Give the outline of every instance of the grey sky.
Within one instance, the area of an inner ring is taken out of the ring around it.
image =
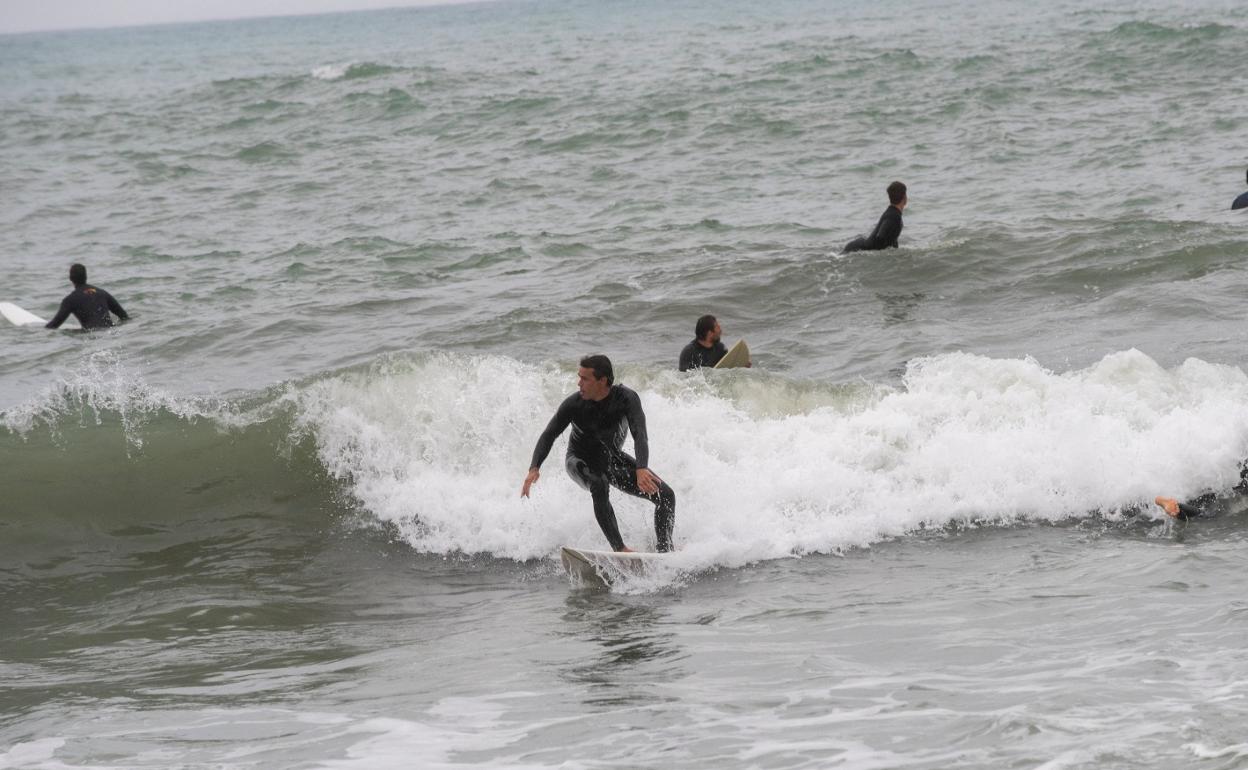
[[[184,0],[0,0],[0,33],[92,27],[105,27],[265,16],[278,16],[411,6],[437,5],[470,0],[195,0],[188,2]]]

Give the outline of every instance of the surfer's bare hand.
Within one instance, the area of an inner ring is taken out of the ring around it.
[[[653,495],[658,493],[660,480],[657,476],[647,469],[643,468],[637,470],[636,478],[637,484],[641,491],[649,495]]]
[[[525,498],[529,497],[530,489],[533,484],[537,482],[540,476],[540,471],[536,468],[531,468],[526,477],[522,487],[521,496]]]
[[[1176,499],[1159,496],[1155,498],[1155,504],[1161,507],[1170,517],[1178,517],[1179,513],[1179,505]]]

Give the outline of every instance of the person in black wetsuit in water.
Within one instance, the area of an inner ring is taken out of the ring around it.
[[[879,250],[898,247],[898,239],[903,227],[902,212],[908,203],[906,184],[894,180],[887,188],[890,205],[881,216],[874,229],[868,236],[859,236],[845,246],[844,253],[848,253],[863,250]]]
[[[129,316],[119,303],[106,291],[87,284],[87,275],[85,266],[75,263],[70,267],[69,274],[74,290],[64,298],[56,315],[46,324],[46,328],[58,329],[72,312],[84,330],[106,328],[114,325],[110,313],[115,314],[122,320],[128,320]]]
[[[1212,492],[1207,492],[1188,502],[1181,502],[1174,498],[1163,496],[1156,496],[1154,503],[1162,508],[1170,517],[1185,521],[1192,518],[1207,517],[1214,515],[1211,506],[1225,496]],[[1234,494],[1239,496],[1248,495],[1248,460],[1240,466],[1240,480],[1231,490]]]
[[[655,504],[654,523],[658,552],[671,552],[675,512],[675,492],[648,468],[648,444],[645,419],[638,393],[622,385],[613,384],[613,367],[606,355],[592,355],[581,359],[578,374],[578,391],[564,400],[537,441],[520,495],[528,498],[531,486],[540,478],[540,466],[549,454],[555,440],[571,424],[572,430],[564,466],[572,479],[591,493],[595,516],[612,549],[619,552],[631,552],[622,539],[608,494],[610,485],[630,495],[648,499]],[[632,431],[636,459],[621,451],[626,431]]]
[[[684,372],[694,368],[713,368],[728,352],[722,341],[722,327],[714,316],[709,314],[698,318],[695,327],[695,338],[682,349],[678,361],[678,370]]]

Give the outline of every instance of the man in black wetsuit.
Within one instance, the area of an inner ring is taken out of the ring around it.
[[[1180,502],[1175,498],[1159,496],[1154,499],[1155,504],[1163,508],[1166,513],[1173,518],[1186,521],[1191,518],[1199,517],[1205,514],[1205,510],[1189,503]]]
[[[903,227],[902,213],[908,202],[906,185],[898,181],[894,181],[887,188],[890,205],[881,216],[874,229],[868,236],[860,236],[846,245],[844,249],[845,253],[867,250],[879,250],[898,247],[898,239]]]
[[[1216,492],[1207,492],[1188,502],[1181,502],[1174,498],[1162,496],[1157,496],[1153,502],[1162,508],[1170,517],[1185,521],[1192,518],[1207,517],[1214,514],[1214,504],[1230,497]],[[1230,490],[1234,495],[1241,496],[1248,495],[1248,459],[1240,465],[1240,481]]]
[[[1210,515],[1209,505],[1217,501],[1217,496],[1212,493],[1208,493],[1188,502],[1180,502],[1175,498],[1160,496],[1156,497],[1154,501],[1156,505],[1160,506],[1170,517],[1184,521],[1194,518],[1205,517]]]
[[[649,500],[655,504],[654,523],[658,552],[671,552],[675,510],[675,492],[648,468],[648,445],[645,418],[638,394],[625,386],[613,384],[613,366],[605,355],[592,355],[581,359],[578,374],[578,391],[564,400],[537,441],[520,496],[528,498],[531,486],[540,478],[539,468],[548,455],[555,440],[570,424],[572,428],[565,463],[568,474],[592,495],[595,516],[613,551],[630,552],[619,532],[615,514],[609,500],[609,485],[629,494]],[[632,431],[636,459],[621,451],[626,431]]]
[[[56,315],[46,324],[46,328],[58,329],[71,313],[76,317],[84,330],[110,327],[114,325],[110,313],[115,314],[122,320],[128,320],[129,316],[118,302],[106,291],[87,284],[87,275],[85,266],[75,263],[70,267],[69,274],[74,290],[64,298]]]
[[[684,372],[692,368],[712,368],[726,355],[727,349],[721,340],[722,334],[722,327],[714,316],[709,314],[698,318],[695,327],[695,339],[686,345],[680,353],[678,363],[679,371]]]

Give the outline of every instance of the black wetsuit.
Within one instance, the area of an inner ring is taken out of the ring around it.
[[[1206,508],[1202,508],[1192,504],[1196,503],[1208,506],[1207,505],[1213,502],[1216,498],[1212,495],[1208,496],[1203,496],[1190,503],[1178,503],[1179,514],[1175,517],[1185,521],[1192,518],[1207,516],[1208,512]]]
[[[898,239],[903,227],[902,212],[891,204],[881,216],[874,229],[869,236],[860,236],[845,246],[844,252],[848,253],[863,250],[879,250],[898,247]]]
[[[679,357],[679,371],[683,372],[693,368],[713,368],[727,353],[727,349],[722,341],[717,341],[709,348],[704,347],[695,339],[685,346],[682,350]]]
[[[1183,520],[1194,518],[1207,518],[1216,514],[1217,504],[1230,497],[1213,492],[1207,492],[1191,500],[1178,503],[1179,512],[1176,518]],[[1233,496],[1241,496],[1248,495],[1248,460],[1240,468],[1240,480],[1231,490]]]
[[[611,387],[606,397],[600,401],[584,400],[579,393],[573,393],[560,406],[539,438],[533,453],[530,468],[539,468],[548,455],[555,440],[570,424],[572,428],[565,465],[570,476],[581,486],[591,492],[596,518],[611,547],[617,551],[625,548],[608,495],[610,485],[626,493],[655,503],[654,523],[658,552],[671,551],[675,509],[675,493],[669,486],[660,480],[658,494],[648,495],[637,486],[636,475],[638,469],[648,467],[648,445],[645,420],[639,396],[631,389],[618,384]],[[636,459],[622,451],[625,434],[632,430]]]
[[[1248,208],[1248,191],[1238,196],[1232,203],[1231,209],[1236,210]]]
[[[87,284],[81,284],[64,298],[56,315],[46,324],[46,328],[58,329],[71,313],[76,317],[83,329],[98,329],[114,326],[110,313],[116,314],[121,320],[127,320],[129,316],[117,301],[106,291]]]

